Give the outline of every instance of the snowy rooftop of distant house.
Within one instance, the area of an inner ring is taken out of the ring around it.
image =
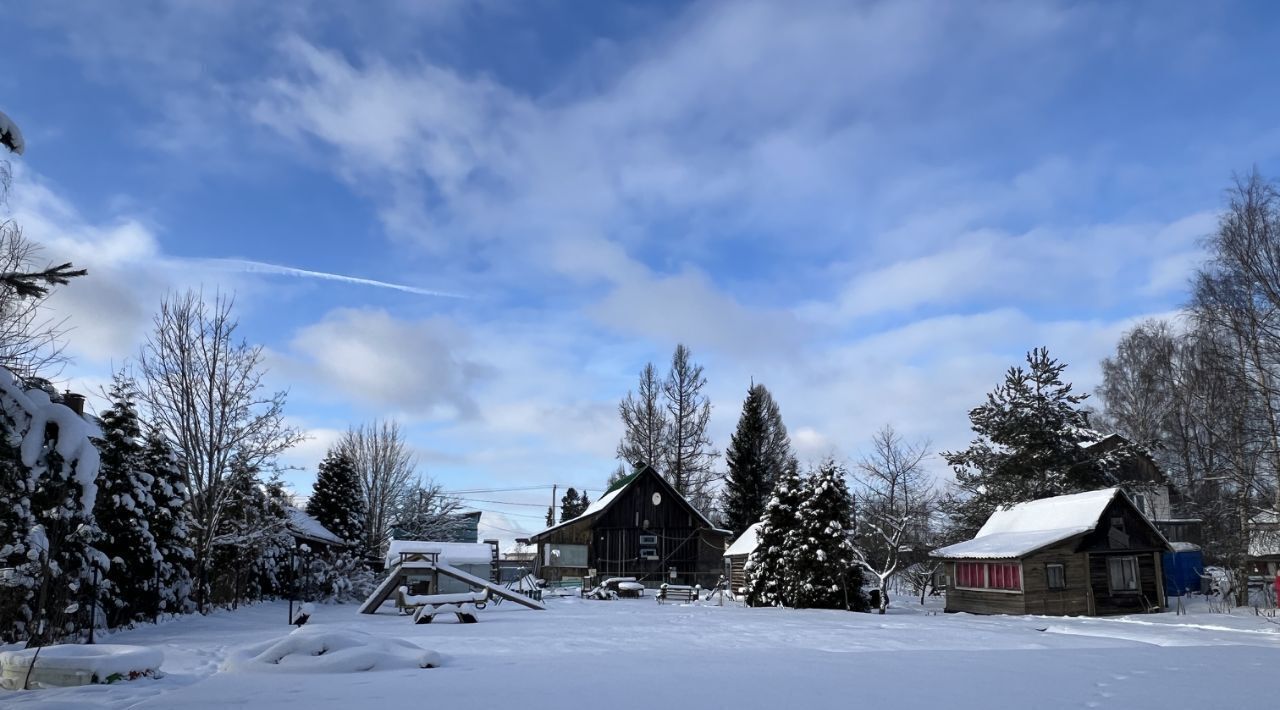
[[[345,543],[341,538],[329,530],[313,517],[298,508],[287,507],[289,519],[287,526],[290,532],[297,537],[327,544],[341,545]]]
[[[1101,490],[1037,500],[998,509],[983,526],[974,539],[935,550],[932,556],[943,558],[1018,558],[1042,548],[1090,531],[1096,527],[1102,514],[1119,492],[1118,487]]]
[[[438,553],[442,562],[455,565],[490,564],[492,560],[492,549],[490,545],[482,543],[439,542],[431,541],[400,540],[391,540],[384,562],[388,568],[400,562],[400,553]]]
[[[724,554],[725,557],[741,555],[748,555],[755,551],[758,545],[758,531],[763,523],[757,522],[746,529],[730,546]]]

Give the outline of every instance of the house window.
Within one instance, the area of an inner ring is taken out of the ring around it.
[[[1132,556],[1108,558],[1108,577],[1110,592],[1115,593],[1138,593],[1138,567],[1137,558]]]
[[[544,565],[552,567],[577,567],[584,568],[588,567],[587,554],[587,545],[569,544],[549,544],[544,548],[545,552]]]
[[[1021,566],[1016,563],[991,563],[957,562],[955,575],[957,587],[976,589],[988,589],[1006,591],[1021,591]]]
[[[1046,582],[1048,590],[1060,590],[1065,589],[1065,568],[1063,564],[1046,564]]]
[[[1132,503],[1145,515],[1149,517],[1153,514],[1148,505],[1147,495],[1140,493],[1135,493],[1131,495]]]

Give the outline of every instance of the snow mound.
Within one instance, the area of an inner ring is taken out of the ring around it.
[[[362,632],[347,630],[338,631],[316,626],[305,626],[285,636],[243,648],[232,653],[220,669],[229,672],[306,673],[346,673],[413,668],[433,668],[440,665],[439,655],[402,639],[376,637]]]
[[[160,650],[146,647],[115,644],[78,645],[64,644],[0,653],[0,686],[9,689],[21,688],[30,669],[31,685],[43,687],[81,685],[156,676],[163,661],[163,654]]]

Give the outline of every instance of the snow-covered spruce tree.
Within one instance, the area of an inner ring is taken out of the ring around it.
[[[211,588],[214,604],[235,607],[242,602],[250,602],[276,596],[284,591],[293,539],[287,533],[287,515],[279,488],[260,482],[257,469],[236,462],[228,480],[228,498],[213,545],[208,584]]]
[[[189,540],[191,521],[185,477],[168,442],[159,431],[152,429],[148,434],[145,442],[143,470],[150,475],[152,500],[154,505],[150,528],[161,557],[159,568],[160,580],[158,614],[190,613],[195,610],[193,572],[195,555]]]
[[[324,460],[320,463],[312,495],[307,502],[306,511],[327,529],[351,545],[360,546],[364,541],[366,510],[362,484],[354,463],[342,448],[329,449]]]
[[[1063,382],[1061,376],[1066,367],[1049,356],[1045,348],[1037,348],[1026,355],[1027,368],[1010,367],[1003,382],[987,396],[987,401],[968,413],[976,436],[967,449],[942,454],[953,469],[961,496],[949,505],[959,528],[974,534],[998,506],[1113,485],[1115,472],[1127,452],[1115,451],[1102,458],[1094,458],[1082,447],[1098,434],[1088,428],[1087,415],[1080,405],[1089,395],[1072,393],[1072,384]]]
[[[0,474],[6,477],[0,490],[0,566],[12,569],[0,583],[0,637],[9,642],[26,639],[29,646],[40,645],[76,632],[85,617],[78,611],[87,601],[95,567],[104,572],[110,566],[104,555],[92,545],[100,536],[93,519],[100,456],[90,440],[94,428],[72,409],[52,401],[45,391],[38,389],[25,390],[7,369],[0,368]]]
[[[722,495],[726,527],[737,535],[760,520],[772,491],[774,482],[785,468],[796,466],[789,438],[778,407],[769,391],[761,384],[753,384],[749,391],[736,429],[726,450],[727,477]]]
[[[852,500],[845,482],[847,472],[833,460],[828,459],[804,480],[803,499],[799,507],[798,544],[791,550],[790,571],[796,593],[792,605],[797,608],[843,609],[853,611],[865,611],[868,607],[866,598],[862,591],[862,570],[856,559],[855,549],[849,537],[852,527]]]
[[[141,426],[134,403],[134,385],[121,373],[117,373],[108,394],[112,405],[100,415],[102,437],[96,441],[101,460],[94,516],[103,536],[97,547],[111,560],[111,566],[98,587],[99,604],[108,624],[112,628],[155,617],[160,607],[160,565],[163,560],[150,527],[156,517],[155,504],[152,495],[152,475],[145,470],[146,458]]]
[[[745,565],[746,603],[751,606],[793,606],[796,598],[794,578],[793,555],[799,542],[800,526],[800,508],[804,500],[804,483],[797,469],[788,467],[776,482],[772,496],[766,506],[758,534],[758,546]]]

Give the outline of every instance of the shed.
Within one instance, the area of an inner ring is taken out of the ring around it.
[[[729,567],[729,574],[730,588],[735,594],[740,593],[745,587],[745,566],[750,556],[756,549],[758,545],[758,533],[762,523],[757,522],[746,529],[730,546],[723,555]]]
[[[1175,542],[1171,544],[1173,551],[1164,554],[1162,560],[1164,575],[1164,588],[1168,596],[1182,596],[1194,593],[1199,593],[1204,573],[1203,555],[1200,547],[1189,543]]]
[[[594,569],[597,577],[632,577],[651,586],[664,582],[713,586],[723,572],[723,555],[730,531],[719,529],[654,469],[639,462],[632,473],[617,482],[578,516],[530,536],[529,541],[537,546],[536,573],[549,582],[563,582],[584,578]]]
[[[343,548],[348,545],[344,540],[321,524],[317,519],[300,509],[288,505],[285,509],[287,514],[286,529],[298,545],[306,544],[315,551],[323,551],[333,548]]]
[[[1164,606],[1163,554],[1174,551],[1156,527],[1118,487],[1033,501],[997,509],[973,539],[935,550],[931,556],[945,560],[949,582],[946,603],[946,611],[996,614],[1098,615],[1156,611]]]

